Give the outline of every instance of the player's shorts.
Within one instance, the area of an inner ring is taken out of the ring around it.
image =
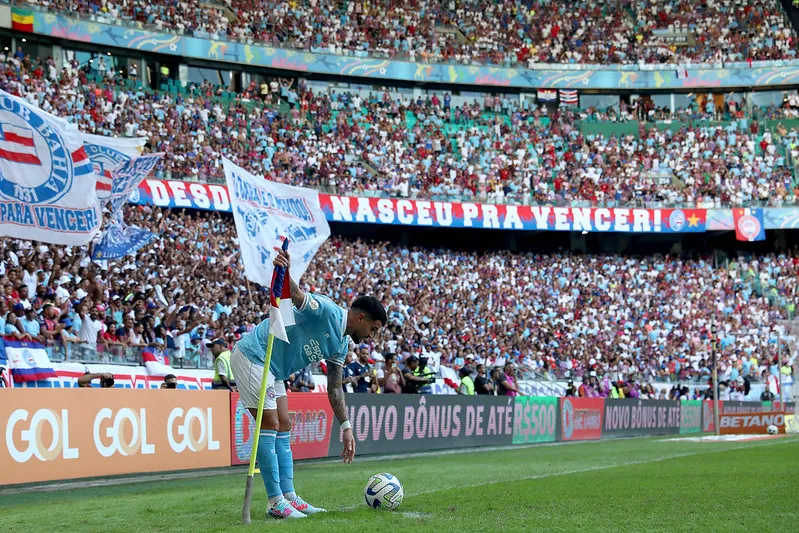
[[[231,369],[235,379],[242,404],[246,408],[257,409],[264,367],[249,360],[236,346],[231,355]],[[266,397],[264,403],[264,410],[277,410],[277,398],[286,396],[285,384],[281,379],[276,382],[275,377],[270,370],[268,374]]]

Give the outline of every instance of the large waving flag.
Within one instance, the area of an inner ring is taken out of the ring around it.
[[[127,203],[132,193],[138,190],[139,185],[153,170],[165,153],[151,153],[129,159],[120,166],[112,171],[112,186],[110,200],[110,210],[113,214],[119,212],[124,204]]]
[[[734,225],[736,234],[736,239],[740,241],[760,241],[765,240],[765,231],[763,213],[763,208],[735,208],[733,212]]]
[[[292,243],[292,269],[290,274],[295,280],[299,280],[317,251],[330,235],[330,229],[324,213],[320,207],[318,191],[281,184],[258,178],[226,159],[222,159],[242,257],[247,278],[265,287],[271,286],[273,275],[273,262],[285,238],[290,238]]]
[[[0,90],[0,210],[0,235],[64,245],[84,245],[90,242],[99,231],[101,220],[95,187],[96,177],[84,147],[81,135],[76,128],[65,121],[41,110],[22,99]]]
[[[91,160],[97,179],[96,187],[98,199],[105,202],[111,198],[113,191],[113,171],[132,159],[141,155],[147,140],[146,138],[114,138],[82,133],[82,136],[87,154]]]
[[[295,324],[290,291],[290,284],[286,279],[286,269],[283,267],[276,267],[273,274],[273,278],[270,291],[270,333],[284,342],[289,343],[286,327]],[[282,246],[283,251],[288,251],[288,239],[285,239]]]
[[[139,249],[152,241],[155,236],[151,231],[135,226],[129,226],[125,224],[120,211],[112,215],[110,224],[106,229],[100,242],[92,249],[92,259],[99,260],[112,260],[119,259],[129,254],[135,253]]]
[[[53,369],[46,350],[44,346],[38,343],[33,343],[10,341],[5,341],[5,346],[6,356],[15,382],[37,381],[46,379],[56,377],[56,373]]]
[[[110,223],[104,232],[101,241],[93,248],[92,258],[98,260],[114,260],[134,252],[151,241],[155,236],[151,231],[135,226],[127,226],[122,219],[122,208],[128,201],[132,193],[137,190],[139,184],[153,169],[164,154],[156,153],[130,158],[111,172],[113,178],[111,192],[107,207],[111,210]]]

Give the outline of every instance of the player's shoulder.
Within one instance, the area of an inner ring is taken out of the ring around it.
[[[325,295],[319,294],[306,293],[307,297],[305,302],[303,302],[303,310],[309,310],[315,312],[321,311],[326,312],[331,312],[342,313],[345,311],[329,297]]]

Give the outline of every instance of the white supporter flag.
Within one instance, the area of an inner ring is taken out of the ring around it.
[[[318,193],[313,190],[268,181],[257,177],[224,158],[223,165],[245,270],[247,278],[265,287],[271,287],[274,260],[285,238],[289,239],[289,252],[291,256],[291,270],[289,274],[295,281],[299,280],[319,248],[330,235],[330,228],[318,201]]]
[[[112,194],[112,171],[133,158],[141,155],[147,140],[146,138],[114,138],[82,133],[83,142],[87,153],[92,163],[97,179],[97,195],[101,202],[109,199]]]
[[[0,235],[57,244],[78,246],[88,244],[99,230],[101,221],[100,210],[95,190],[96,178],[78,130],[62,119],[57,118],[6,92],[0,90]]]

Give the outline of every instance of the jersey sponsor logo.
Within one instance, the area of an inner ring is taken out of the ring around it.
[[[316,362],[321,361],[324,357],[322,352],[320,343],[316,339],[311,339],[308,344],[303,345],[303,349],[310,362]]]

